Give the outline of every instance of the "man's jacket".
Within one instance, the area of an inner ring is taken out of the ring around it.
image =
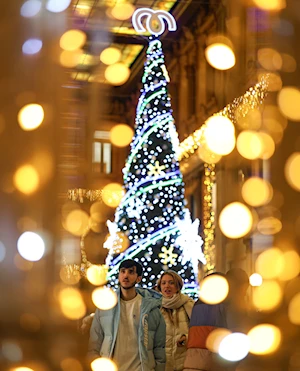
[[[160,311],[162,301],[160,293],[154,291],[140,288],[135,289],[142,297],[142,302],[140,310],[140,323],[138,336],[139,346],[138,352],[140,357],[142,367],[142,371],[164,371],[166,359],[165,351],[166,333],[166,327],[165,322]],[[116,306],[109,310],[96,310],[90,332],[89,349],[89,355],[94,357],[103,357],[112,358],[118,330],[120,317],[120,290],[117,291],[118,298],[118,302]]]

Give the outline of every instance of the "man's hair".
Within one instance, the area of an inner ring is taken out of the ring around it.
[[[157,282],[157,287],[160,292],[161,292],[161,284],[162,278],[166,275],[170,275],[173,279],[177,288],[178,292],[181,291],[181,290],[183,286],[183,281],[181,277],[175,271],[171,270],[167,270],[161,275]]]
[[[141,264],[133,260],[129,259],[122,261],[119,267],[119,272],[121,269],[122,268],[127,268],[136,267],[136,271],[139,277],[143,275],[143,268]]]
[[[237,286],[235,287],[248,286],[249,284],[249,278],[247,274],[243,269],[239,268],[232,268],[226,273],[226,277],[229,283],[229,285],[231,284]]]

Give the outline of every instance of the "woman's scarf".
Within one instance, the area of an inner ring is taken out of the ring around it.
[[[189,296],[185,295],[180,292],[174,295],[170,298],[163,297],[162,300],[162,307],[168,309],[177,309],[181,307],[189,301],[192,300]]]

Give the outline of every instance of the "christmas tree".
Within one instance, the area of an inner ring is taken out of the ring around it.
[[[121,261],[125,259],[133,259],[138,261],[144,266],[143,286],[152,287],[156,284],[157,277],[166,269],[172,269],[178,272],[184,281],[185,291],[192,295],[197,293],[197,283],[198,261],[206,262],[201,249],[203,241],[198,234],[199,220],[192,222],[189,210],[185,207],[184,190],[184,185],[176,153],[178,149],[179,142],[172,115],[171,100],[168,93],[167,86],[169,79],[168,73],[165,65],[161,42],[156,35],[152,35],[149,39],[147,55],[142,82],[143,86],[136,110],[135,133],[131,145],[131,149],[123,171],[125,194],[115,214],[115,222],[107,221],[110,234],[104,245],[109,251],[106,263],[109,267],[109,280],[112,287],[117,285],[118,268]]]

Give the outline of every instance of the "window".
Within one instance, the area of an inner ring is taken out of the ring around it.
[[[110,132],[106,131],[95,131],[94,136],[93,146],[92,159],[93,167],[93,171],[99,173],[110,174],[112,171],[112,146],[110,142]]]

